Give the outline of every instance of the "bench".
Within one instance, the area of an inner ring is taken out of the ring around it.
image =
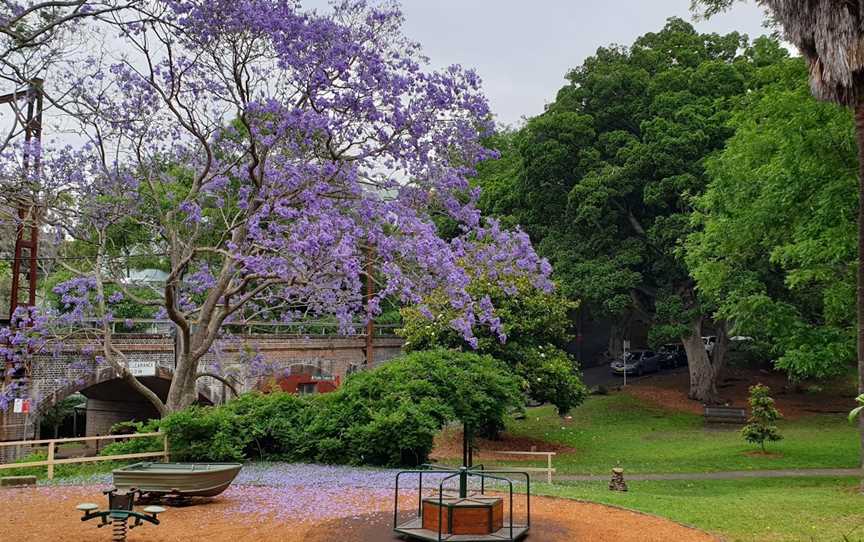
[[[14,487],[35,486],[37,482],[36,476],[28,476],[14,476],[0,477],[0,487]]]
[[[711,424],[737,424],[742,425],[746,423],[747,419],[747,411],[743,408],[723,406],[706,406],[704,408],[704,414],[705,422]]]

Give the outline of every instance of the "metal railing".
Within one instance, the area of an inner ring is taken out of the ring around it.
[[[223,328],[232,333],[243,335],[276,335],[298,337],[312,336],[316,337],[327,336],[354,336],[365,337],[368,329],[365,323],[357,322],[349,324],[347,331],[335,321],[303,321],[284,323],[260,321],[245,321],[224,324]],[[111,332],[115,334],[141,334],[169,336],[173,333],[174,325],[172,321],[165,319],[133,319],[121,320],[110,321]],[[82,319],[73,326],[63,326],[62,329],[72,331],[101,330],[103,321],[96,319]],[[401,326],[397,324],[376,324],[373,328],[375,337],[396,337],[395,331]]]

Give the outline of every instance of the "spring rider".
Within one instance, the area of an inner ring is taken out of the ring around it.
[[[115,488],[103,491],[108,497],[108,510],[100,511],[98,505],[91,503],[82,503],[77,505],[76,509],[83,512],[82,521],[86,521],[96,518],[101,520],[97,527],[99,528],[112,524],[112,542],[126,542],[127,528],[132,529],[141,526],[145,521],[159,526],[158,514],[165,512],[165,509],[159,506],[147,506],[142,513],[134,511],[136,497],[140,495],[140,491],[136,488],[131,488],[127,490],[119,490]],[[131,526],[127,524],[130,519],[135,519]]]

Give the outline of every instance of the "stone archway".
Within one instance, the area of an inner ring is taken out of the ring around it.
[[[36,412],[43,412],[72,394],[79,393],[87,397],[86,416],[86,436],[104,435],[108,433],[112,425],[125,421],[144,421],[160,417],[159,413],[153,405],[124,380],[110,367],[106,366],[75,379],[70,380],[41,398]],[[173,373],[170,368],[158,366],[153,376],[139,376],[138,380],[153,391],[164,401],[167,397]],[[208,388],[202,387],[199,391],[199,402],[203,404],[213,404]]]

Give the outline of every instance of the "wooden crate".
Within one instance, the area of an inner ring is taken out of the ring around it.
[[[460,535],[488,535],[498,531],[503,528],[503,499],[495,497],[477,496],[464,498],[445,498],[440,503],[438,498],[428,498],[423,500],[422,515],[422,528],[437,532],[439,528],[439,514],[443,525],[440,532],[447,534]]]

